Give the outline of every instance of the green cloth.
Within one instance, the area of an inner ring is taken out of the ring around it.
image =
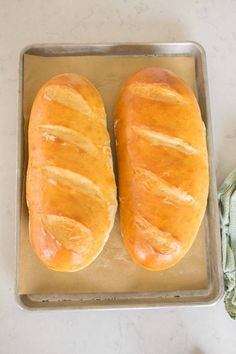
[[[231,318],[236,319],[236,169],[230,173],[230,174],[225,180],[220,189],[218,194],[220,213],[221,230],[222,248],[223,267],[225,288],[225,307]]]

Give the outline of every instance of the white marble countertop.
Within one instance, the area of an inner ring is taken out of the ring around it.
[[[171,41],[194,40],[199,42],[205,47],[207,56],[216,159],[217,179],[219,185],[224,178],[236,165],[236,39],[236,1],[224,0],[167,1],[161,0],[85,0],[53,0],[49,1],[35,0],[15,0],[11,1],[1,0],[0,41],[0,71],[1,75],[0,98],[0,164],[1,168],[0,179],[0,246],[0,354],[57,354],[72,353],[91,354],[95,353],[110,354],[179,354],[207,354],[236,353],[236,323],[227,316],[222,302],[213,307],[197,308],[186,308],[151,310],[84,312],[29,312],[19,309],[14,298],[15,245],[14,211],[15,203],[17,93],[18,59],[20,50],[27,44],[49,42],[84,42],[161,41]]]

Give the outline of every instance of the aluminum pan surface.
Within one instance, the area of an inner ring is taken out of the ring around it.
[[[175,56],[194,56],[196,63],[196,75],[198,99],[202,114],[204,120],[207,128],[207,136],[209,156],[210,174],[210,185],[208,205],[210,212],[208,221],[209,225],[209,237],[207,241],[208,255],[208,274],[209,281],[207,289],[195,291],[189,291],[148,293],[134,294],[136,293],[112,294],[82,294],[49,295],[16,295],[18,303],[23,307],[33,309],[53,309],[58,308],[63,309],[94,308],[98,309],[107,308],[120,308],[157,307],[179,305],[196,305],[211,304],[217,301],[221,297],[223,290],[220,244],[218,209],[216,195],[216,186],[213,161],[213,157],[212,137],[209,104],[205,54],[203,49],[199,44],[192,42],[184,42],[182,43],[161,43],[119,44],[94,44],[90,45],[82,44],[47,44],[33,45],[26,48],[21,52],[20,63],[19,96],[18,151],[17,182],[18,193],[17,198],[17,256],[19,256],[19,239],[20,211],[22,192],[21,188],[22,184],[23,144],[22,101],[23,69],[23,54],[29,54],[47,56],[94,55],[117,55],[121,56],[130,55],[138,56],[142,55]],[[18,268],[17,270],[17,282],[18,280]]]

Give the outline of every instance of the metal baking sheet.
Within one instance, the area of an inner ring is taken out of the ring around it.
[[[144,308],[183,305],[207,305],[215,303],[221,296],[223,292],[223,282],[221,262],[221,257],[217,195],[213,158],[212,136],[208,92],[205,51],[199,44],[192,42],[184,42],[180,43],[154,43],[126,44],[95,44],[91,45],[69,44],[48,44],[32,45],[22,50],[20,57],[19,91],[18,156],[17,179],[17,242],[17,266],[16,297],[20,306],[29,309],[80,309],[129,308]],[[203,226],[207,229],[205,242],[207,263],[207,285],[204,289],[171,291],[123,292],[56,294],[23,294],[18,292],[19,286],[19,268],[21,212],[22,202],[25,198],[23,190],[24,174],[23,168],[26,156],[25,151],[23,109],[24,58],[25,54],[47,57],[66,56],[86,56],[137,57],[151,57],[155,56],[164,57],[173,57],[180,56],[193,57],[195,62],[196,92],[201,111],[207,130],[210,176],[210,186],[207,210]]]

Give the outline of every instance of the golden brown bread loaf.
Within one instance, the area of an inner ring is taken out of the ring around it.
[[[120,214],[121,230],[127,249],[134,260],[145,268],[152,270],[160,270],[168,268],[175,264],[184,256],[191,246],[199,229],[205,211],[208,192],[208,163],[205,133],[205,129],[197,102],[190,88],[179,78],[169,71],[156,67],[143,69],[129,78],[122,89],[118,102],[116,114],[116,131],[119,177]]]
[[[116,210],[116,190],[112,164],[112,160],[109,137],[106,126],[106,117],[102,98],[93,85],[87,79],[75,74],[64,74],[55,77],[48,81],[39,91],[34,101],[31,113],[28,133],[29,155],[27,177],[27,202],[29,209],[30,241],[37,255],[47,267],[54,270],[67,272],[76,271],[85,267],[93,261],[101,251],[108,237],[113,224]]]

